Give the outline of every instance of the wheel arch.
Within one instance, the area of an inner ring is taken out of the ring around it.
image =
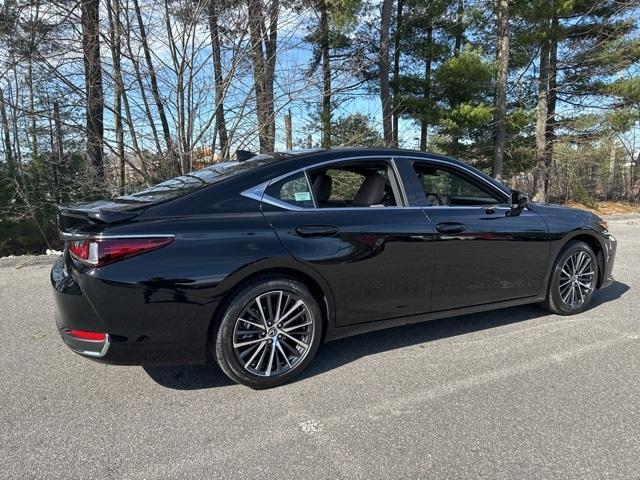
[[[276,276],[292,278],[299,281],[309,288],[312,294],[316,299],[322,315],[323,331],[321,342],[326,338],[328,331],[334,323],[335,312],[333,294],[327,282],[318,274],[308,267],[294,260],[286,259],[280,263],[271,259],[248,266],[225,279],[220,286],[223,292],[213,314],[207,334],[207,344],[214,335],[229,301],[240,288],[257,278],[264,276]]]
[[[598,263],[598,277],[596,286],[598,289],[602,285],[604,269],[604,254],[605,248],[601,240],[598,238],[596,233],[590,230],[578,230],[567,236],[556,256],[556,258],[565,247],[570,243],[576,241],[580,241],[587,244],[595,252]]]

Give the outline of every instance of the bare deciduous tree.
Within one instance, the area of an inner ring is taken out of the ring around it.
[[[82,44],[84,63],[86,98],[86,107],[87,157],[97,178],[102,179],[104,175],[103,145],[104,123],[104,101],[102,81],[102,66],[100,50],[100,27],[99,18],[100,4],[99,0],[82,0],[81,5]]]

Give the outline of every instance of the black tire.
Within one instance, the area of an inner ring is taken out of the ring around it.
[[[301,281],[281,276],[265,276],[256,278],[240,288],[228,298],[211,342],[212,355],[224,373],[236,382],[255,389],[271,388],[286,383],[301,373],[313,359],[322,337],[323,322],[317,300]],[[303,303],[286,318],[284,314],[299,302]],[[278,315],[284,319],[277,324]],[[294,355],[294,349],[300,356]],[[309,345],[305,350],[303,344]]]
[[[572,241],[561,250],[554,264],[550,277],[545,301],[542,306],[552,313],[560,315],[571,315],[583,312],[588,308],[595,292],[598,279],[599,271],[597,256],[588,244],[578,241]],[[576,276],[576,272],[581,272]],[[584,286],[588,284],[588,288]]]

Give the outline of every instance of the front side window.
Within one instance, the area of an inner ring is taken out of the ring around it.
[[[265,194],[275,199],[297,207],[306,208],[313,208],[314,206],[312,195],[306,175],[302,172],[281,180],[271,185],[265,190]]]
[[[479,206],[500,204],[503,200],[494,192],[476,183],[462,175],[452,170],[428,164],[414,163],[414,168],[425,194],[429,206]]]

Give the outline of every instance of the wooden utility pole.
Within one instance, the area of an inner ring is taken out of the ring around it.
[[[292,119],[291,110],[288,110],[287,116],[286,114],[285,117],[285,126],[286,142],[286,146],[287,150],[292,150],[293,148],[292,133]]]
[[[400,63],[403,28],[403,18],[404,0],[398,0],[396,20],[396,29],[394,41],[393,70],[393,82],[392,86],[393,94],[393,139],[392,146],[398,147],[399,143],[399,119],[401,111],[400,98]]]

